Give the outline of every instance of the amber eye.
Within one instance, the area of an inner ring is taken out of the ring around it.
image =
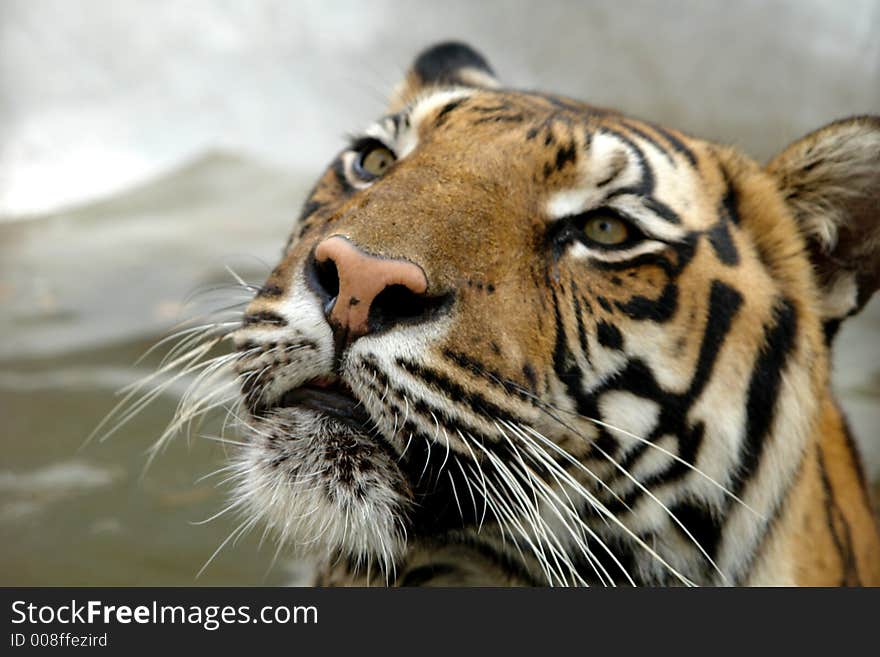
[[[396,159],[395,155],[387,148],[381,145],[376,144],[368,147],[361,153],[356,161],[356,168],[358,174],[367,179],[379,177],[386,173]]]
[[[588,219],[583,226],[583,231],[586,237],[593,242],[603,246],[616,246],[624,243],[630,238],[631,230],[629,224],[622,219],[608,215],[600,215]]]

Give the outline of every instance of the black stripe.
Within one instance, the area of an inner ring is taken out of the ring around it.
[[[730,266],[736,266],[739,262],[739,255],[728,228],[728,222],[721,218],[707,233],[707,237],[719,260],[724,264]]]
[[[573,139],[567,146],[561,147],[557,150],[555,164],[555,169],[558,171],[562,170],[567,164],[575,162],[577,150],[577,147]]]
[[[840,558],[843,571],[841,577],[840,586],[855,585],[860,585],[859,578],[852,546],[851,532],[846,518],[839,507],[834,496],[823,452],[820,446],[817,450],[818,464],[822,486],[827,528]],[[837,523],[843,528],[843,536],[838,532]]]
[[[652,442],[665,435],[676,435],[679,443],[678,455],[681,460],[694,465],[704,438],[705,426],[700,422],[692,426],[686,425],[686,419],[691,407],[700,396],[711,377],[715,364],[732,326],[733,320],[741,307],[743,299],[741,294],[721,281],[714,281],[709,295],[708,314],[696,367],[689,388],[684,394],[678,395],[663,391],[653,378],[648,379],[645,373],[637,369],[627,373],[625,385],[630,386],[634,383],[633,379],[639,382],[638,395],[653,400],[660,406],[661,411],[657,425],[647,439]],[[641,483],[647,488],[679,479],[691,470],[683,462],[675,460],[665,469],[644,479]],[[633,466],[640,457],[651,449],[648,445],[640,444],[631,450],[621,465],[628,470]],[[634,505],[643,493],[637,490],[624,497],[623,501],[630,506]]]
[[[534,369],[532,365],[528,362],[523,365],[522,371],[526,381],[529,387],[532,392],[537,392],[538,383],[538,379]]]
[[[588,106],[573,100],[568,99],[538,91],[526,90],[519,92],[528,98],[540,98],[559,110],[565,110],[574,113],[579,116],[586,114],[587,115],[603,116],[611,113],[611,112]],[[556,118],[563,120],[565,117],[557,113]]]
[[[620,174],[626,170],[626,160],[622,158],[620,165],[609,171],[606,177],[596,182],[594,186],[601,188],[608,185],[620,176]]]
[[[395,138],[399,137],[400,130],[402,122],[402,117],[400,113],[397,113],[386,117],[385,121],[390,121],[393,127],[393,133]]]
[[[568,347],[568,341],[559,306],[559,300],[554,288],[552,294],[552,302],[554,313],[556,335],[553,356],[553,366],[557,376],[566,387],[569,397],[577,401],[580,408],[581,401],[585,396],[581,390],[580,373],[574,363],[574,359]]]
[[[718,206],[719,221],[708,233],[708,238],[720,260],[725,264],[733,266],[739,263],[739,255],[729,231],[729,224],[738,225],[740,221],[738,209],[738,193],[726,170],[722,166],[722,174],[726,184],[725,192]]]
[[[512,109],[512,105],[509,103],[500,103],[500,104],[488,106],[478,105],[470,108],[471,111],[483,114],[493,114]]]
[[[670,512],[687,529],[694,541],[714,560],[718,548],[723,527],[723,521],[719,514],[704,504],[699,504],[691,502],[682,502],[670,508]],[[704,565],[707,576],[712,572],[717,572],[707,561]],[[689,544],[693,544],[692,540],[676,525],[678,530]]]
[[[312,199],[306,202],[303,207],[300,214],[299,219],[301,221],[307,218],[322,208],[326,204]]]
[[[628,129],[630,131],[642,139],[647,142],[666,158],[673,167],[676,166],[676,162],[672,156],[658,141],[636,126],[630,121],[625,119],[621,121]]]
[[[438,113],[434,123],[435,128],[439,128],[442,127],[449,117],[450,113],[461,105],[466,99],[457,99],[446,104]]]
[[[243,317],[242,322],[243,327],[251,326],[257,324],[269,324],[282,327],[288,324],[287,320],[277,313],[270,311],[260,311],[258,312],[248,313]]]
[[[486,367],[477,361],[463,353],[445,349],[442,354],[461,368],[484,380],[493,385],[501,388],[507,394],[511,394],[515,395],[524,401],[531,402],[534,406],[534,401],[527,392],[518,386],[513,382],[505,378],[498,372]],[[531,376],[534,377],[534,372],[531,370]]]
[[[282,296],[284,292],[283,288],[275,284],[265,283],[258,292],[256,296],[258,297],[275,298]]]
[[[581,348],[585,361],[592,367],[590,352],[590,348],[583,320],[581,304],[576,289],[573,284],[572,292],[573,308],[575,314],[578,337]]]
[[[647,197],[641,200],[644,206],[670,223],[677,225],[681,225],[681,220],[677,213],[664,203],[653,197]]]
[[[420,566],[406,572],[401,579],[398,580],[397,585],[403,587],[413,587],[422,586],[428,583],[435,578],[450,575],[461,570],[456,566],[451,564],[439,563],[434,563],[426,565]]]
[[[343,162],[341,158],[337,158],[337,160],[332,164],[331,168],[337,183],[343,192],[349,192],[353,190],[353,188],[350,184],[345,174]]]
[[[428,538],[420,542],[428,549],[445,549],[451,545],[458,545],[473,551],[478,558],[488,562],[508,574],[512,580],[521,582],[528,586],[547,586],[547,582],[543,579],[536,578],[523,561],[518,558],[512,558],[487,541],[475,535],[459,533]]]
[[[697,167],[698,163],[697,157],[691,149],[687,146],[677,137],[668,130],[650,122],[648,125],[662,136],[671,145],[674,150],[688,159],[692,166]]]
[[[677,309],[678,303],[678,286],[674,280],[670,280],[666,284],[659,298],[653,300],[641,295],[635,295],[626,302],[616,302],[615,305],[632,319],[641,320],[651,320],[657,322],[667,321],[673,317]],[[686,239],[673,245],[676,250],[677,261],[673,262],[669,259],[658,254],[645,254],[628,263],[622,263],[632,267],[637,263],[651,264],[661,267],[670,279],[675,279],[691,261],[695,252],[696,236],[690,233]],[[595,266],[605,269],[618,269],[611,263],[594,263]]]
[[[731,490],[738,498],[754,474],[764,449],[776,410],[780,389],[782,374],[795,343],[797,326],[797,310],[790,300],[782,299],[777,308],[775,324],[765,327],[764,343],[757,357],[747,391],[745,436],[739,450],[738,465]]]
[[[603,126],[598,132],[608,134],[617,138],[629,147],[635,155],[639,163],[642,176],[638,184],[617,190],[615,190],[611,197],[624,194],[632,194],[645,197],[653,195],[655,187],[655,178],[653,170],[650,166],[642,150],[633,140],[619,132]]]
[[[823,331],[826,345],[830,347],[842,324],[842,318],[834,318],[825,321],[823,324]]]
[[[590,393],[586,393],[581,389],[580,374],[573,365],[556,294],[553,298],[557,335],[554,353],[554,369],[576,405],[579,414],[589,417],[599,417],[598,402],[603,394],[610,390],[626,390],[639,397],[656,401],[661,410],[657,425],[647,440],[655,440],[664,435],[676,435],[679,440],[679,456],[690,463],[694,462],[704,439],[705,427],[702,422],[690,427],[686,425],[689,409],[700,396],[711,378],[712,371],[743,300],[739,292],[720,281],[714,281],[709,294],[708,317],[695,371],[689,389],[683,394],[670,393],[660,387],[649,368],[639,360],[631,360],[623,371]],[[673,511],[710,556],[714,556],[720,543],[724,515],[714,515],[702,508],[696,502],[682,504]],[[663,472],[657,474],[642,484],[647,488],[687,474],[689,468],[676,460]],[[635,489],[621,501],[611,499],[607,505],[611,512],[620,513],[637,502],[644,494],[642,489]],[[767,343],[781,349],[781,340],[773,336],[793,330],[791,326],[787,330],[770,331],[771,336]],[[633,460],[651,448],[641,445],[633,450],[636,455]],[[601,429],[600,435],[594,445],[604,442]]]
[[[600,320],[597,326],[597,338],[600,344],[605,347],[610,349],[619,350],[623,349],[624,340],[620,330],[614,325]]]
[[[477,393],[471,393],[445,375],[430,368],[398,358],[396,364],[416,378],[444,394],[450,402],[463,402],[480,418],[490,417],[516,425],[525,423],[522,419],[493,403]],[[435,421],[450,436],[457,436],[459,430],[479,441],[484,448],[494,453],[505,463],[513,462],[517,458],[508,443],[490,439],[478,429],[459,419],[453,419],[444,410],[430,405],[425,399],[409,399],[410,409],[423,416],[433,429]],[[374,359],[366,357],[360,361],[364,367],[379,382],[372,388],[380,397],[389,391],[395,394],[402,402],[407,397],[404,390],[394,385],[380,368]],[[408,425],[428,442],[437,443],[436,439],[429,437],[408,421],[404,430]],[[532,469],[539,474],[546,474],[546,469],[539,464],[533,464]],[[436,461],[441,461],[445,456],[445,448],[433,451],[444,453]],[[417,463],[420,470],[425,461]]]
[[[712,284],[709,299],[708,316],[702,342],[696,371],[687,395],[689,399],[694,400],[700,395],[709,379],[715,362],[732,324],[734,316],[738,313],[743,301],[743,297],[739,292],[721,281],[715,280]]]
[[[616,306],[625,314],[633,320],[649,320],[660,323],[670,320],[674,315],[678,306],[678,285],[672,281],[665,285],[660,297],[656,299],[650,299],[641,295],[635,295],[625,302],[615,302]]]
[[[508,422],[515,425],[526,423],[508,410],[502,408],[478,393],[469,391],[446,375],[429,367],[417,364],[402,358],[397,358],[395,363],[410,375],[441,392],[449,401],[460,402],[465,405],[479,417]],[[453,436],[457,425],[445,422],[446,415],[441,409],[434,409],[434,413],[442,426],[450,430]],[[416,410],[422,411],[420,404],[427,404],[422,400],[416,400],[415,405]],[[481,438],[479,430],[468,428],[469,432]],[[486,440],[484,446],[488,447],[490,443],[497,442]],[[460,427],[466,426],[458,422]],[[507,448],[502,445],[502,450]]]
[[[721,202],[721,206],[724,211],[724,215],[735,224],[740,224],[740,219],[738,209],[738,191],[731,175],[723,164],[719,164],[720,170],[725,183],[726,190]]]
[[[447,454],[445,447],[416,426],[410,418],[398,428],[398,433],[407,445],[404,457],[397,456],[396,460],[410,487],[413,503],[408,520],[409,534],[420,536],[428,536],[447,530],[476,525],[482,518],[483,506],[481,502],[482,488],[473,486],[469,489],[462,479],[460,466],[469,463],[471,459],[452,450]],[[376,385],[364,380],[360,383],[378,397],[389,394],[395,395],[399,399],[400,407],[404,405],[403,390],[390,385],[380,370],[362,361],[366,370],[376,375]],[[447,429],[440,411],[423,404],[417,409],[410,405],[411,415],[417,412],[426,413],[426,421],[432,423],[431,412],[437,418],[443,428]],[[462,498],[465,490],[470,490],[474,496],[474,504],[470,505]],[[456,503],[456,493],[461,504],[460,509]],[[493,522],[493,517],[489,514],[486,522]],[[487,443],[481,437],[475,436],[483,444]]]
[[[482,117],[478,119],[474,119],[471,123],[473,125],[479,125],[487,123],[520,123],[525,119],[525,115],[521,113],[513,113],[511,114],[500,114]]]

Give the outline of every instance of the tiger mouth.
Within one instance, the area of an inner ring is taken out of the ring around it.
[[[309,410],[344,424],[361,433],[372,433],[370,418],[362,404],[354,395],[350,387],[337,377],[325,377],[311,380],[301,386],[289,390],[283,394],[272,408],[296,408]]]

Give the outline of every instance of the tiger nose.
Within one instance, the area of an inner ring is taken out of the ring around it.
[[[317,246],[314,255],[317,285],[326,299],[325,314],[333,329],[338,342],[350,342],[356,338],[378,330],[388,328],[404,319],[416,316],[424,310],[428,282],[425,274],[419,266],[406,260],[382,258],[365,253],[345,237],[337,236],[328,237]]]

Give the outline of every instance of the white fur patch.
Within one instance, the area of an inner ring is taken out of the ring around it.
[[[592,207],[602,195],[598,190],[589,188],[571,189],[559,191],[550,195],[545,205],[545,213],[553,220],[557,220],[565,217],[577,215]]]
[[[396,562],[405,548],[404,522],[409,502],[398,492],[402,486],[402,476],[394,463],[376,447],[374,439],[354,433],[309,411],[283,409],[274,415],[254,423],[247,447],[239,450],[233,460],[235,484],[233,495],[235,506],[243,509],[252,523],[262,519],[282,543],[292,546],[297,552],[325,560],[339,552],[365,564],[378,560],[386,577],[393,578]],[[345,454],[357,451],[357,461],[348,461]],[[343,446],[335,448],[334,441]]]
[[[568,255],[575,259],[586,259],[591,258],[608,262],[622,262],[633,259],[639,256],[651,253],[656,253],[661,251],[665,248],[665,244],[652,240],[646,240],[629,249],[611,250],[592,249],[580,242],[576,242],[568,247]]]
[[[644,438],[653,430],[657,423],[661,409],[658,404],[652,400],[637,396],[629,392],[615,390],[603,394],[599,401],[599,409],[602,421],[613,428],[611,432],[623,445],[628,446],[640,444]]]
[[[496,89],[501,85],[496,78],[482,69],[474,67],[464,67],[457,70],[456,74],[459,79],[467,85],[477,87],[483,87],[489,89]]]
[[[636,479],[643,480],[648,477],[667,468],[678,454],[678,441],[677,437],[670,435],[664,435],[649,446],[645,452],[631,469],[631,473]]]
[[[824,319],[831,319],[844,318],[857,306],[858,288],[855,275],[845,272],[837,275],[830,284],[822,291],[820,311]]]
[[[466,88],[460,87],[459,88],[447,89],[440,91],[434,91],[418,98],[414,103],[410,112],[410,119],[413,132],[417,131],[418,127],[424,122],[427,117],[431,116],[445,105],[451,102],[469,97],[474,94],[474,90]]]

